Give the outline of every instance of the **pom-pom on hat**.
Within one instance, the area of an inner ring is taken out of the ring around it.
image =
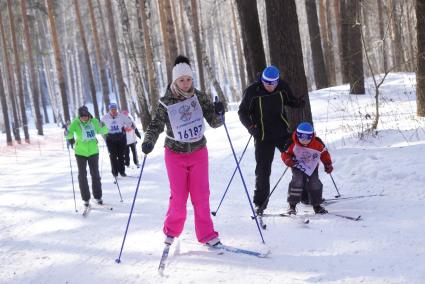
[[[280,77],[280,72],[278,68],[272,65],[267,67],[263,70],[261,78],[262,82],[263,82],[270,85],[277,84]]]
[[[185,56],[179,55],[176,59],[174,64],[175,64],[172,71],[172,80],[173,82],[182,76],[188,76],[192,78],[193,78],[193,71],[192,71],[189,59]]]
[[[115,103],[110,103],[109,106],[109,110],[113,109],[117,109],[117,104]]]

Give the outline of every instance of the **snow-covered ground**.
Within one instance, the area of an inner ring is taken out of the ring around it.
[[[382,88],[381,120],[377,136],[367,136],[359,140],[360,133],[370,125],[374,116],[374,101],[372,93],[365,96],[348,96],[348,85],[312,92],[310,97],[317,134],[327,143],[334,161],[333,177],[343,197],[361,195],[382,194],[384,196],[342,200],[325,206],[330,212],[354,216],[361,215],[363,220],[356,222],[330,215],[314,216],[310,206],[299,205],[299,215],[309,214],[310,224],[302,224],[301,220],[279,217],[264,218],[268,228],[262,231],[266,244],[262,244],[240,177],[236,176],[220,209],[213,219],[223,243],[252,250],[271,251],[268,259],[229,253],[220,254],[197,243],[194,232],[193,211],[190,202],[184,233],[171,249],[164,276],[159,276],[157,270],[163,247],[162,225],[168,202],[169,191],[163,157],[163,135],[159,140],[153,152],[147,159],[120,264],[114,263],[119,253],[140,170],[135,167],[127,170],[131,177],[118,179],[124,202],[119,202],[118,190],[113,183],[106,149],[102,143],[100,159],[104,200],[114,207],[113,211],[94,209],[86,219],[80,215],[82,205],[79,195],[75,160],[71,152],[71,159],[79,213],[75,213],[68,151],[63,141],[62,130],[53,125],[46,126],[44,138],[32,134],[32,144],[6,148],[3,134],[0,141],[0,283],[317,283],[424,283],[425,275],[425,190],[425,120],[415,115],[416,108],[414,74],[390,74]],[[223,127],[206,131],[210,160],[211,209],[215,211],[236,165]],[[247,133],[238,120],[236,111],[226,113],[226,121],[236,152],[240,154],[249,138]],[[290,176],[289,171],[283,178],[272,197],[266,212],[277,213],[286,209],[286,192]],[[250,195],[253,193],[255,164],[252,141],[241,164]],[[323,171],[323,166],[320,172],[325,198],[333,198],[336,191],[331,179]],[[271,181],[273,187],[285,169],[276,152]]]

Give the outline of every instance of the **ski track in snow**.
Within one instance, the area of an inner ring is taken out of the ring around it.
[[[157,271],[163,247],[162,224],[168,205],[169,191],[163,156],[164,135],[160,136],[154,150],[147,159],[120,264],[114,263],[119,253],[140,170],[133,166],[126,171],[135,178],[117,178],[125,202],[120,202],[117,189],[113,182],[104,142],[100,139],[100,163],[104,200],[113,210],[92,210],[87,218],[83,218],[75,159],[71,151],[71,156],[78,213],[75,214],[68,154],[61,129],[51,124],[45,127],[45,137],[37,137],[32,129],[32,144],[6,148],[3,134],[0,142],[0,283],[410,283],[424,283],[425,244],[424,192],[425,176],[425,141],[424,120],[414,115],[416,104],[410,74],[390,74],[383,88],[382,119],[378,136],[360,140],[356,137],[359,124],[372,122],[360,119],[356,112],[373,113],[373,99],[371,95],[351,97],[347,95],[347,85],[317,91],[310,94],[312,109],[317,134],[326,141],[334,162],[333,176],[342,196],[381,194],[385,196],[342,200],[325,206],[330,212],[352,216],[362,215],[362,220],[356,222],[329,215],[315,217],[310,206],[298,205],[298,215],[307,214],[310,222],[307,226],[291,218],[273,217],[263,218],[268,228],[262,231],[267,245],[262,245],[238,171],[217,216],[212,218],[224,244],[256,251],[271,251],[270,257],[262,259],[250,256],[212,251],[196,242],[192,208],[189,199],[187,221],[182,235],[171,248],[163,277]],[[211,211],[216,210],[235,166],[224,128],[212,129],[206,131],[210,161]],[[226,113],[226,120],[236,152],[240,155],[249,138],[239,121],[236,111]],[[271,199],[266,213],[280,213],[287,209],[286,193],[291,174],[288,170]],[[253,192],[255,163],[252,140],[240,165],[251,197]],[[324,198],[333,198],[336,193],[333,183],[320,166],[319,172],[324,186]],[[285,169],[276,152],[271,179],[271,188]],[[137,149],[141,157],[140,142]]]

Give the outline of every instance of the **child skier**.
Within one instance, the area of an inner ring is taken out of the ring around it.
[[[324,165],[326,173],[330,174],[333,169],[331,157],[324,144],[320,138],[315,136],[313,126],[307,122],[300,123],[296,130],[292,135],[292,140],[288,143],[284,152],[282,152],[281,157],[285,165],[292,168],[292,179],[289,185],[287,200],[289,204],[288,214],[296,214],[296,204],[300,202],[303,189],[305,186],[309,195],[311,203],[316,214],[325,214],[329,212],[319,204],[322,202],[322,190],[323,186],[318,176],[319,160],[321,160]]]

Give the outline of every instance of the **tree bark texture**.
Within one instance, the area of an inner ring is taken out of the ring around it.
[[[347,9],[349,24],[348,26],[349,30],[349,52],[348,63],[349,71],[350,93],[353,94],[365,94],[364,81],[363,58],[363,49],[361,39],[361,25],[360,12],[361,14],[360,3],[357,1],[347,1]]]
[[[9,19],[10,29],[12,37],[13,50],[15,62],[16,74],[18,89],[19,106],[20,108],[22,123],[24,134],[25,142],[30,144],[30,140],[28,126],[28,121],[26,113],[25,102],[24,98],[23,83],[21,69],[21,63],[19,59],[19,52],[17,40],[16,36],[14,16],[12,9],[12,0],[7,0]]]
[[[35,118],[35,122],[38,135],[43,135],[43,129],[42,116],[40,108],[40,97],[39,90],[37,86],[38,78],[37,74],[35,71],[35,63],[33,53],[32,43],[30,34],[28,18],[26,4],[26,0],[21,0],[21,11],[23,19],[24,29],[24,34],[27,52],[28,52],[28,59],[29,63],[28,64],[30,76],[30,87],[33,101]]]
[[[60,94],[61,94],[63,111],[64,115],[64,119],[66,123],[70,123],[70,115],[67,95],[66,94],[65,82],[61,55],[57,32],[55,15],[54,14],[54,9],[53,0],[46,0],[51,31],[52,43],[54,51],[55,61],[56,68],[59,86]]]
[[[308,94],[307,82],[304,68],[302,51],[298,20],[296,11],[295,0],[266,0],[267,24],[268,35],[273,35],[273,39],[270,43],[270,55],[272,64],[276,65],[281,70],[281,75],[289,84],[295,96],[299,98],[304,98],[306,102],[304,109],[287,108],[288,117],[291,129],[294,130],[299,123],[303,121],[307,121],[312,122],[312,117]]]
[[[0,10],[0,30],[2,39],[4,56],[4,64],[6,64],[7,78],[8,89],[9,97],[10,104],[12,108],[13,119],[11,124],[12,126],[12,132],[16,142],[21,145],[21,142],[18,119],[18,115],[15,98],[15,93],[13,77],[13,73],[8,52],[6,37],[5,31],[3,23],[3,18]]]
[[[416,2],[417,32],[417,64],[416,79],[417,83],[416,88],[417,110],[417,115],[424,117],[425,115],[425,2],[418,0]]]
[[[120,105],[121,109],[128,109],[128,106],[125,93],[125,89],[121,64],[119,55],[117,38],[116,36],[115,25],[113,15],[112,4],[111,0],[105,0],[107,13],[106,15],[108,22],[110,40],[113,57],[113,61],[115,69],[115,77],[117,81],[119,94]]]
[[[262,39],[256,0],[236,0],[236,2],[239,14],[239,18],[241,25],[244,53],[246,64],[246,68],[248,76],[248,81],[251,83],[259,79],[258,78],[257,74],[263,70],[266,66],[266,61]],[[290,16],[292,19],[296,13]],[[272,64],[277,64],[273,61],[272,59]],[[282,26],[278,28],[282,30]],[[265,2],[268,4],[269,0]],[[274,0],[269,2],[275,2]],[[272,4],[268,6],[274,6]]]
[[[93,7],[92,0],[87,0],[89,11],[91,22],[93,37],[94,41],[95,49],[96,60],[99,72],[102,88],[102,95],[106,110],[107,110],[110,102],[109,95],[109,90],[106,72],[105,65],[105,61],[103,57],[100,45],[100,41],[97,27],[97,23]]]
[[[202,55],[202,51],[200,35],[200,26],[198,12],[197,0],[191,0],[191,4],[192,20],[193,18],[192,25],[192,32],[194,36],[195,42],[195,48],[197,61],[198,65],[199,81],[201,91],[205,91],[205,82],[203,66]]]
[[[318,21],[317,10],[316,5],[316,1],[306,0],[305,2],[307,18],[309,34],[310,36],[310,44],[312,52],[316,89],[320,89],[328,87],[328,82],[325,65],[322,47],[320,31]]]
[[[121,22],[123,33],[123,37],[126,43],[128,57],[131,68],[132,75],[135,85],[135,89],[141,109],[140,108],[142,126],[144,131],[146,130],[151,120],[151,115],[150,115],[144,90],[143,82],[140,70],[137,61],[134,44],[132,36],[130,32],[130,24],[127,9],[124,0],[118,0],[118,4],[120,12]]]
[[[89,86],[95,114],[95,117],[99,119],[100,118],[98,105],[97,100],[95,85],[94,79],[93,77],[92,66],[89,52],[87,43],[84,29],[81,17],[80,9],[79,4],[79,0],[74,0],[74,4],[77,21],[80,33],[81,40],[84,54],[84,60],[86,64],[88,78],[88,82]]]

